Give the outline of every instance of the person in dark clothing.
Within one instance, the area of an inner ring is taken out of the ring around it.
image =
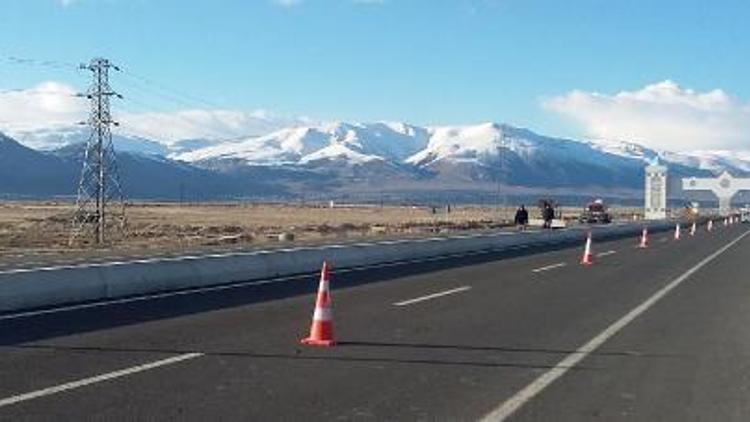
[[[523,204],[517,210],[515,215],[514,222],[518,228],[524,230],[528,223],[528,212]]]
[[[552,224],[552,220],[554,219],[554,210],[550,203],[549,202],[545,202],[544,207],[542,212],[542,216],[544,221],[544,228],[551,228]]]

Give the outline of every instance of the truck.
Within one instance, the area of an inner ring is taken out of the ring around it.
[[[579,218],[579,222],[587,224],[607,224],[611,223],[612,219],[607,207],[601,199],[598,199],[587,204],[584,208]]]

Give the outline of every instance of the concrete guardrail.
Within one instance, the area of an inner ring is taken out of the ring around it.
[[[316,272],[324,260],[329,260],[335,268],[347,268],[403,261],[408,261],[474,252],[495,252],[521,246],[542,247],[573,245],[581,242],[590,229],[595,240],[604,240],[637,235],[643,227],[643,223],[628,224],[536,232],[507,233],[503,232],[404,240],[378,241],[341,245],[328,245],[245,252],[237,252],[168,258],[140,259],[128,261],[67,265],[0,271],[0,313],[148,294],[252,280],[257,280]],[[668,230],[674,227],[674,223],[647,223],[651,232]]]

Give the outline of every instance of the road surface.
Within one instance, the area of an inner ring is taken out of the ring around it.
[[[300,346],[299,342],[309,328],[317,282],[315,275],[241,284],[225,288],[14,315],[0,315],[0,420],[408,420],[611,421],[624,420],[653,421],[750,421],[750,226],[736,225],[673,240],[668,232],[652,237],[649,249],[636,249],[637,238],[594,244],[594,266],[579,265],[582,248],[483,255],[333,273],[331,282],[338,347],[325,349]]]

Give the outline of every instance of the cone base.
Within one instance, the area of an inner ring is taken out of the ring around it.
[[[645,249],[649,247],[646,245],[638,245],[637,248],[640,249]]]
[[[589,266],[593,264],[593,259],[589,257],[590,258],[585,258],[581,261],[581,265]]]
[[[300,343],[306,345],[311,346],[324,347],[328,347],[335,346],[336,342],[334,340],[330,340],[314,339],[309,337],[301,340],[300,339]]]

